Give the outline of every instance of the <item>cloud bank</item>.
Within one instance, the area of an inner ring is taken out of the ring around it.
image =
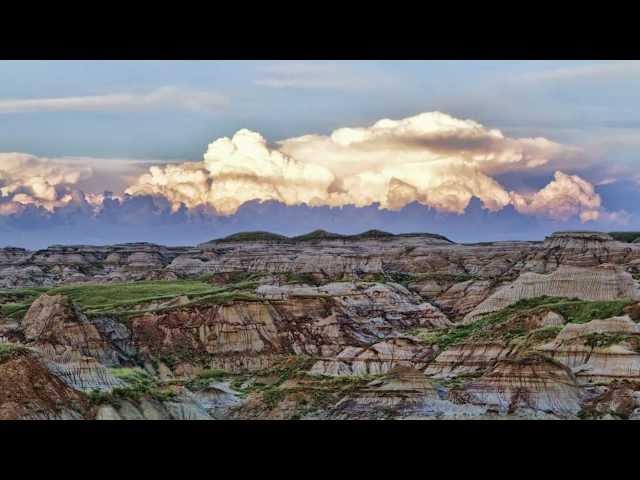
[[[16,214],[22,212],[29,204],[41,207],[51,212],[57,207],[62,207],[72,202],[74,197],[73,186],[81,180],[88,178],[93,173],[90,167],[37,157],[31,155],[18,153],[0,153],[0,215]]]
[[[457,241],[504,239],[536,239],[558,229],[585,228],[611,230],[623,225],[628,226],[639,211],[626,211],[635,204],[617,194],[618,184],[607,182],[596,187],[580,176],[557,170],[550,181],[530,190],[505,188],[496,178],[546,171],[552,165],[571,164],[582,152],[543,138],[511,138],[473,121],[458,119],[436,111],[398,120],[383,119],[367,127],[340,128],[327,135],[307,135],[270,143],[259,133],[244,129],[231,136],[217,139],[209,145],[201,161],[136,167],[142,174],[131,177],[132,170],[116,166],[130,163],[95,159],[52,159],[17,153],[0,153],[0,243],[36,247],[54,243],[107,243],[144,240],[170,244],[191,244],[242,230],[267,230],[296,235],[319,227],[348,234],[374,227],[395,232],[432,231],[450,236]],[[94,190],[113,182],[118,171],[123,188],[115,192]],[[639,195],[637,185],[625,187]]]
[[[131,195],[159,195],[168,199],[176,210],[183,204],[189,208],[206,206],[223,215],[234,214],[243,203],[253,200],[265,201],[274,200],[291,206],[299,205],[339,207],[349,205],[364,207],[376,203],[382,209],[397,210],[415,201],[441,212],[463,214],[473,197],[479,198],[486,209],[496,212],[512,204],[521,214],[546,216],[556,219],[565,219],[577,215],[584,221],[598,219],[601,201],[592,185],[579,177],[556,172],[554,180],[540,191],[530,194],[508,191],[492,177],[503,172],[531,170],[560,159],[574,157],[579,153],[576,149],[541,138],[511,138],[471,120],[461,120],[439,112],[430,112],[398,120],[383,119],[368,127],[337,129],[329,135],[308,135],[283,140],[271,146],[261,134],[244,129],[239,131],[231,138],[220,138],[210,144],[202,162],[153,167],[125,191]]]

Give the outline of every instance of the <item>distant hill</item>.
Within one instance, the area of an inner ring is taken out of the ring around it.
[[[346,237],[351,240],[373,239],[392,238],[396,236],[391,233],[379,230],[373,229],[358,234],[350,235]]]
[[[295,241],[303,241],[322,240],[343,239],[346,237],[343,235],[327,231],[320,229],[301,235],[290,238]]]
[[[422,233],[418,232],[416,233],[408,233],[393,235],[396,237],[421,237],[432,238],[441,240],[446,241],[451,243],[455,243],[443,235],[430,233]]]
[[[451,243],[455,243],[444,236],[438,234],[426,233],[412,233],[396,234],[374,229],[357,234],[349,235],[345,235],[318,229],[308,233],[292,237],[287,236],[264,231],[242,232],[236,233],[223,238],[211,240],[200,245],[230,242],[242,242],[259,241],[285,243],[290,243],[311,241],[332,240],[356,241],[363,240],[390,240],[396,238],[420,237],[436,239]]]
[[[638,241],[640,238],[640,231],[626,231],[624,232],[609,232],[609,235],[616,240],[623,242],[632,243],[632,242],[639,243]]]
[[[233,242],[256,241],[287,241],[290,239],[283,235],[273,233],[264,231],[255,231],[251,232],[241,232],[234,234],[228,236],[221,239],[213,240],[216,242]]]

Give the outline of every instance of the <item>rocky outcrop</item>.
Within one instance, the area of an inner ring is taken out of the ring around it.
[[[109,390],[122,384],[109,373],[105,366],[119,365],[125,358],[114,346],[111,342],[103,337],[96,326],[92,323],[63,295],[42,295],[31,305],[22,322],[26,344],[38,351],[49,364],[50,370],[71,386],[82,391]]]
[[[433,303],[453,318],[462,318],[487,299],[494,290],[494,282],[490,280],[471,280],[462,282],[456,283],[434,296]],[[420,294],[425,295],[421,290]]]
[[[532,253],[527,260],[524,270],[539,273],[546,273],[556,270],[559,266],[592,267],[604,264],[625,265],[632,266],[635,271],[640,260],[640,246],[614,240],[610,235],[598,232],[558,232],[546,238],[541,247]]]
[[[126,400],[122,400],[112,403],[104,404],[96,409],[95,420],[213,420],[204,406],[193,398],[193,395],[183,394],[172,401],[162,402],[154,399],[144,398],[140,401]]]
[[[608,383],[620,380],[633,381],[640,381],[640,326],[634,322],[627,316],[596,320],[582,324],[567,324],[553,341],[535,348],[572,369],[580,383],[584,384],[601,383]]]
[[[426,375],[433,376],[437,378],[443,378],[468,375],[486,371],[494,365],[498,360],[508,357],[513,351],[514,347],[508,346],[505,342],[493,340],[486,341],[476,341],[457,344],[450,347],[441,353],[426,367],[424,371]]]
[[[91,357],[106,365],[116,365],[120,364],[121,357],[109,342],[102,337],[97,327],[86,318],[71,302],[68,298],[62,295],[45,295],[39,297],[31,306],[22,321],[22,326],[27,344],[47,353],[50,358]]]
[[[77,281],[133,281],[148,278],[167,278],[229,272],[290,273],[318,273],[333,281],[345,275],[353,277],[368,273],[398,272],[472,275],[480,279],[509,279],[525,271],[547,274],[561,265],[591,267],[605,263],[628,266],[637,272],[640,265],[640,245],[618,242],[604,234],[572,232],[552,235],[544,243],[526,242],[496,242],[485,244],[461,245],[434,235],[356,236],[352,238],[313,237],[304,241],[242,241],[212,242],[195,247],[166,247],[145,243],[124,244],[109,246],[54,246],[34,252],[13,248],[0,249],[0,287],[44,285]]]
[[[151,277],[173,275],[169,272],[163,273],[172,260],[190,249],[182,247],[167,247],[146,243],[136,243],[107,246],[54,246],[34,252],[12,248],[0,248],[0,288],[27,286],[52,285],[65,282],[69,283],[87,281],[103,282],[141,280]]]
[[[36,353],[25,350],[4,360],[0,360],[0,420],[17,419],[82,419],[89,409],[89,404],[83,394],[72,388],[50,372],[45,363],[40,359]]]
[[[311,374],[332,376],[357,375],[377,375],[384,374],[397,367],[410,367],[418,369],[423,369],[435,357],[436,353],[433,348],[425,346],[418,341],[409,337],[398,337],[376,343],[368,347],[347,347],[334,357],[329,359],[323,359],[316,362],[310,371]]]
[[[484,314],[502,309],[522,299],[533,298],[544,296],[575,298],[590,300],[639,299],[640,293],[637,283],[631,275],[620,267],[606,264],[591,268],[586,268],[562,265],[550,274],[539,274],[531,272],[524,273],[511,283],[502,286],[465,316],[465,321],[471,321]]]
[[[173,280],[154,294],[155,283],[141,284],[145,294],[139,298],[120,285],[114,286],[115,295],[126,290],[124,301],[82,309],[66,296],[32,288],[0,291],[0,418],[179,419],[255,418],[354,419],[421,418],[425,419],[508,418],[640,418],[640,297],[636,278],[640,270],[640,245],[619,243],[607,235],[589,232],[566,232],[552,235],[543,242],[496,242],[488,244],[457,245],[441,237],[416,235],[394,236],[377,231],[354,239],[316,231],[297,239],[280,238],[244,240],[242,236],[193,248],[135,244],[107,246],[55,246],[34,253],[19,249],[0,249],[0,287],[42,286],[82,282],[100,283]],[[61,290],[77,299],[96,285]]]
[[[527,409],[555,414],[561,417],[575,417],[581,409],[581,402],[583,394],[570,369],[560,363],[538,355],[512,359],[506,359],[499,361],[491,371],[472,381],[464,387],[463,394],[470,403],[475,403],[509,413],[521,409]]]
[[[396,367],[385,378],[368,383],[366,387],[358,390],[346,396],[338,402],[330,412],[330,417],[340,419],[380,419],[399,418],[410,419],[414,418],[427,419],[453,419],[476,418],[486,414],[487,409],[482,406],[460,403],[449,397],[449,390],[436,382],[427,378],[418,370],[408,367]]]
[[[159,358],[170,357],[174,364],[211,362],[209,366],[233,371],[266,368],[280,356],[293,354],[320,357],[333,357],[345,346],[363,347],[414,327],[439,328],[451,325],[446,317],[434,307],[417,299],[403,288],[386,285],[341,283],[320,288],[297,286],[258,288],[257,292],[265,299],[260,301],[242,301],[208,307],[179,309],[160,315],[152,314],[134,318],[131,323],[133,340],[143,353]]]

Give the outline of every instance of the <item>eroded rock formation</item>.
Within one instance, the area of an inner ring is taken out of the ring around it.
[[[343,237],[323,233],[295,238],[233,238],[192,247],[169,248],[145,243],[108,246],[56,246],[35,252],[14,248],[0,249],[0,345],[0,418],[195,419],[305,418],[309,419],[438,418],[640,418],[640,296],[637,277],[640,270],[640,244],[616,242],[609,235],[589,232],[556,233],[542,242],[501,242],[462,246],[435,235],[370,235]],[[127,290],[133,284],[144,288]]]

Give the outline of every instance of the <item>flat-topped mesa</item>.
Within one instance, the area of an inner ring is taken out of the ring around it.
[[[169,247],[143,242],[114,245],[55,245],[35,251],[30,251],[9,247],[0,249],[0,288],[9,288],[23,286],[53,285],[63,282],[72,282],[159,279],[166,276],[170,279],[176,275],[162,270],[177,257],[191,252],[193,247]]]
[[[132,268],[139,264],[146,268],[160,268],[167,265],[181,252],[171,251],[165,247],[147,245],[138,247],[100,246],[96,247],[88,246],[55,246],[34,252],[30,260],[33,265],[40,266],[80,266],[89,267],[100,270],[106,265],[120,265]]]
[[[557,232],[545,238],[541,248],[528,258],[525,270],[540,273],[548,273],[563,265],[585,267],[594,267],[609,263],[617,265],[626,265],[629,271],[636,272],[640,262],[640,245],[618,241],[608,233],[587,231],[566,231],[564,232]]]
[[[616,240],[613,237],[607,233],[594,231],[559,231],[561,232],[556,232],[545,238],[544,245],[546,246],[550,244],[565,244],[569,242],[612,242]]]
[[[3,248],[0,248],[0,265],[11,265],[19,263],[27,259],[31,253],[25,249],[21,248],[11,247],[7,247]]]
[[[640,231],[616,231],[614,232],[608,232],[614,239],[621,242],[632,243],[640,243]]]
[[[276,242],[289,241],[290,239],[284,235],[263,231],[253,231],[249,232],[239,232],[220,239],[217,239],[206,243],[215,243],[238,242]]]

